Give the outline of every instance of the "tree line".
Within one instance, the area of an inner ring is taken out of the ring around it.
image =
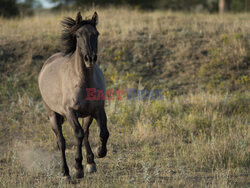
[[[230,11],[237,12],[246,11],[250,11],[250,0],[49,0],[52,2],[56,2],[60,4],[61,5],[67,6],[72,5],[72,4],[76,6],[79,5],[93,5],[93,4],[102,6],[111,5],[128,5],[143,9],[164,9],[179,10],[192,11],[199,8],[211,12],[221,12]]]
[[[198,11],[219,12],[221,13],[230,11],[235,12],[244,12],[242,11],[249,12],[250,10],[250,0],[45,0],[52,3],[57,3],[57,7],[54,9],[69,8],[76,8],[79,6],[107,6],[111,5],[116,6],[131,6],[132,8],[145,9],[169,9],[175,11]],[[0,0],[0,16],[6,17],[32,15],[34,8],[41,8],[40,0],[22,0],[24,1],[16,0]]]
[[[28,16],[33,15],[34,11],[34,8],[42,7],[42,6],[39,0],[4,0],[0,0],[0,16],[5,17],[22,16]]]

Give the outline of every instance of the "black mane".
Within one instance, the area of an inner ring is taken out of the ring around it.
[[[74,52],[76,49],[76,42],[77,42],[75,33],[78,29],[84,25],[89,24],[93,25],[95,28],[95,26],[91,20],[91,19],[84,20],[79,23],[75,22],[77,21],[69,17],[65,17],[61,22],[63,28],[61,38],[62,45],[62,49],[61,52],[65,55],[74,53]]]

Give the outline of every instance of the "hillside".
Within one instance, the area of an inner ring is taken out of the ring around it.
[[[98,29],[100,33],[98,62],[105,75],[108,89],[119,89],[135,88],[142,89],[162,89],[163,100],[142,101],[136,100],[109,101],[106,105],[108,124],[111,135],[108,145],[109,153],[105,159],[97,160],[98,172],[94,175],[87,175],[80,185],[91,186],[123,186],[179,186],[249,186],[247,178],[249,174],[248,130],[249,120],[249,91],[250,79],[249,74],[250,52],[250,14],[209,15],[161,11],[145,12],[135,10],[107,8],[103,10],[97,10],[99,17]],[[45,60],[54,53],[60,51],[60,21],[66,16],[75,17],[76,12],[63,12],[55,14],[43,14],[21,19],[0,19],[0,137],[0,183],[1,187],[17,186],[26,187],[31,185],[56,187],[64,185],[57,175],[59,171],[58,152],[55,146],[55,139],[46,116],[37,84],[37,76]],[[71,167],[74,155],[73,133],[70,126],[65,122],[64,131],[67,142],[67,156]],[[96,147],[99,140],[95,122],[90,129],[90,142]],[[85,16],[91,16],[93,11],[81,12]],[[27,161],[33,161],[32,165]]]

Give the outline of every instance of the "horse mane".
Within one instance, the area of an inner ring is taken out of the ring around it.
[[[95,26],[91,20],[91,19],[82,20],[80,23],[77,23],[76,20],[73,19],[69,17],[65,17],[61,22],[61,24],[63,28],[61,36],[62,49],[61,52],[62,52],[64,56],[69,54],[73,54],[76,49],[76,44],[77,42],[75,33],[78,29],[84,25],[89,24]]]

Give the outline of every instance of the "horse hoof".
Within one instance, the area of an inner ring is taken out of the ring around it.
[[[64,176],[63,175],[62,180],[66,182],[71,182],[71,177],[69,176]]]
[[[93,173],[97,171],[96,164],[94,163],[90,164],[87,164],[86,167],[86,172],[89,173]]]
[[[76,170],[75,168],[75,174],[74,175],[76,179],[80,179],[84,177],[84,173],[83,170]]]
[[[102,150],[102,146],[101,148],[100,146],[96,148],[95,154],[97,158],[102,158],[106,156],[107,150],[105,149],[106,150]]]
[[[84,172],[82,171],[80,172],[76,172],[76,176],[75,174],[76,179],[80,179],[84,177]]]

